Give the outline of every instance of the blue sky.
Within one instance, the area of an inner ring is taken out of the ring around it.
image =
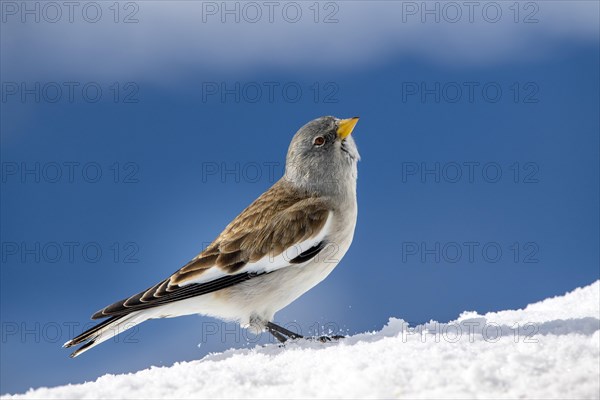
[[[324,325],[350,333],[380,329],[392,315],[417,324],[432,319],[446,322],[467,309],[482,312],[513,308],[593,282],[599,278],[599,101],[598,2],[521,2],[517,12],[512,2],[497,2],[500,14],[486,2],[472,12],[460,7],[460,19],[446,3],[427,2],[434,14],[419,9],[421,2],[322,2],[316,12],[312,2],[279,3],[269,22],[269,10],[259,5],[261,17],[243,3],[229,3],[234,14],[226,14],[219,3],[149,1],[122,3],[118,15],[110,2],[100,2],[101,16],[81,2],[68,21],[69,10],[39,9],[39,15],[23,13],[20,2],[3,2],[0,38],[2,175],[1,210],[1,393],[25,391],[29,387],[81,382],[108,373],[128,372],[151,366],[201,358],[209,352],[254,345],[254,339],[232,325],[197,316],[150,322],[71,361],[60,346],[89,323],[89,315],[107,304],[152,285],[192,259],[236,215],[280,176],[290,138],[301,125],[320,115],[361,116],[354,134],[362,156],[358,178],[359,216],[353,247],[328,279],[275,316],[281,324],[294,323],[306,333]]]

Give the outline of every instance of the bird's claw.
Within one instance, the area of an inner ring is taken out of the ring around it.
[[[333,341],[335,341],[346,338],[342,335],[338,335],[326,336],[322,336],[314,338],[315,339],[323,343],[327,343]],[[312,338],[309,339],[314,339]]]

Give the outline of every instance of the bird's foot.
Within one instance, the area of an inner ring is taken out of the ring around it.
[[[306,338],[299,334],[293,332],[271,322],[266,323],[266,328],[280,343],[280,347],[284,346],[287,340],[292,339],[304,339],[312,341],[318,341],[322,343],[327,343],[333,341],[337,341],[346,337],[342,335],[328,335],[312,337],[306,337]]]
[[[333,341],[337,341],[346,337],[342,335],[334,335],[330,336],[324,335],[325,336],[313,337],[307,339],[310,340],[314,340],[319,341],[323,343],[327,343]]]
[[[287,329],[275,324],[271,322],[267,322],[266,328],[282,345],[289,339],[300,339],[304,337],[299,334],[293,332]]]

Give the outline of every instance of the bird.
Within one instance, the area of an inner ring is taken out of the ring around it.
[[[288,148],[283,176],[238,215],[217,237],[214,241],[190,261],[167,278],[147,289],[103,308],[92,315],[92,319],[106,319],[65,343],[63,347],[82,345],[69,356],[74,358],[95,346],[147,320],[197,314],[238,322],[242,326],[260,332],[268,331],[280,342],[304,337],[272,322],[275,314],[326,278],[338,264],[352,243],[357,219],[357,166],[360,156],[352,134],[359,117],[341,119],[331,116],[323,116],[308,122],[295,133]]]

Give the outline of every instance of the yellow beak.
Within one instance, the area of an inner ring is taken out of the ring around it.
[[[344,119],[339,121],[338,125],[337,134],[339,138],[343,140],[344,139],[351,134],[359,119],[359,117],[351,117],[353,118]]]

